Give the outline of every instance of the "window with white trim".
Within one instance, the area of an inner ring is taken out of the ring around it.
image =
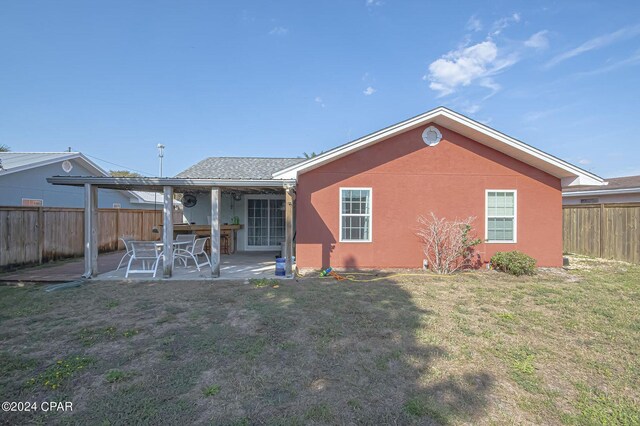
[[[371,200],[372,190],[369,188],[340,188],[340,241],[347,242],[371,242]]]
[[[488,190],[486,193],[486,240],[489,242],[516,242],[516,197],[516,190]]]

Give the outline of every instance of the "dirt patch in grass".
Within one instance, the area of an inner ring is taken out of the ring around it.
[[[71,400],[75,405],[72,413],[0,413],[0,423],[123,423],[286,424],[377,424],[628,423],[639,422],[640,368],[640,267],[624,264],[578,259],[569,270],[542,270],[537,276],[517,278],[492,271],[451,276],[376,274],[376,281],[351,282],[309,277],[294,281],[279,281],[277,287],[224,281],[211,284],[184,282],[138,284],[98,283],[47,294],[37,287],[0,287],[0,392],[7,401]]]

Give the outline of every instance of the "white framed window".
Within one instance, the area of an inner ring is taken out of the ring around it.
[[[372,188],[340,188],[340,242],[372,242]]]
[[[489,243],[516,243],[517,239],[517,190],[495,190],[486,190],[486,207],[485,240]]]
[[[38,199],[22,198],[21,202],[22,206],[39,207],[43,206],[43,201],[42,199]]]
[[[113,203],[112,206],[112,208],[120,209],[121,207],[121,203]]]

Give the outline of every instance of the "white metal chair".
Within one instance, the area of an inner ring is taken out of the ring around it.
[[[197,235],[195,234],[178,234],[176,237],[175,242],[180,243],[188,242],[190,244],[181,244],[177,246],[174,246],[174,262],[176,258],[177,259],[181,260],[186,268],[188,258],[193,248]]]
[[[126,252],[121,259],[116,269],[117,270],[121,267],[124,261],[132,255],[131,242],[134,240],[130,237],[122,237],[119,239],[123,242]]]
[[[206,265],[211,266],[210,260],[205,250],[205,245],[209,237],[202,238],[196,239],[192,247],[188,250],[179,250],[179,255],[185,259],[185,267],[190,257],[193,260],[199,272],[201,267]],[[202,255],[206,256],[205,257],[206,261],[199,263],[198,257]]]
[[[198,235],[194,234],[178,234],[175,241],[178,242],[182,242],[187,241],[191,243],[185,247],[185,251],[186,250],[190,251]]]
[[[132,251],[127,267],[125,278],[128,278],[129,274],[134,273],[152,273],[154,278],[156,277],[157,267],[158,266],[161,252],[158,250],[158,246],[156,242],[144,241],[131,241],[130,243]],[[132,269],[131,267],[134,261],[140,261],[140,265],[141,269]]]

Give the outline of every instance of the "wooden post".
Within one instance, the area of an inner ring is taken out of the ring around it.
[[[84,229],[84,251],[85,269],[84,278],[90,278],[95,277],[98,273],[98,268],[97,264],[98,252],[97,212],[98,202],[98,188],[90,184],[85,184]]]
[[[604,203],[600,203],[600,229],[599,236],[600,240],[599,249],[599,257],[604,259],[605,249],[605,230],[606,226],[605,213],[605,207]]]
[[[212,188],[211,193],[211,249],[210,256],[212,277],[220,277],[220,218],[221,192],[220,188]]]
[[[173,208],[173,187],[169,186],[164,186],[164,213],[163,236],[163,278],[169,278],[172,276],[173,262],[173,220],[172,216]]]
[[[37,220],[38,232],[38,257],[39,255],[38,263],[41,264],[43,263],[44,253],[45,234],[44,229],[44,212],[43,207],[38,207],[38,216]]]
[[[288,278],[293,276],[292,264],[293,250],[293,195],[294,187],[287,187],[285,190],[286,197],[285,204],[285,273]]]

